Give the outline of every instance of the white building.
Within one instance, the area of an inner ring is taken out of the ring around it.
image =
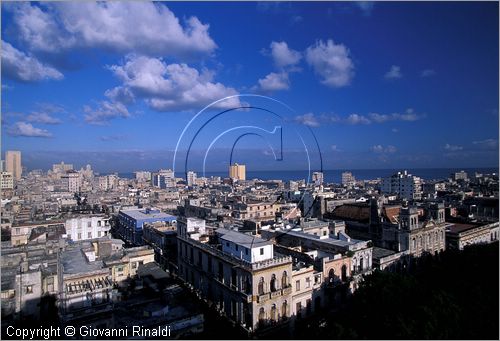
[[[196,184],[197,177],[197,173],[192,171],[188,171],[187,176],[187,182],[188,186],[192,187],[193,186]]]
[[[135,178],[140,182],[150,181],[151,179],[151,172],[147,171],[139,171],[135,172]]]
[[[273,259],[274,253],[272,242],[263,239],[238,232],[232,231],[233,230],[218,229],[217,233],[221,235],[220,238],[222,246],[222,251],[232,256],[250,263],[260,262]]]
[[[406,170],[403,172],[399,172],[394,174],[390,177],[382,179],[381,186],[381,192],[384,194],[396,194],[402,199],[412,200],[413,199],[421,199],[422,193],[422,186],[421,179],[417,177],[410,174]]]
[[[61,178],[66,186],[68,191],[73,193],[78,192],[80,191],[81,183],[80,175],[78,172],[72,171],[68,171],[67,173],[61,176]]]
[[[342,175],[341,181],[342,185],[347,186],[353,186],[355,183],[355,178],[352,174],[351,172],[343,172]]]
[[[98,181],[99,187],[100,190],[104,190],[104,191],[116,188],[118,185],[118,176],[114,174],[110,175],[108,175],[99,177]]]
[[[98,216],[92,217],[80,217],[69,219],[65,222],[66,233],[68,237],[75,241],[90,239],[99,238],[107,236],[109,232],[111,227],[109,221],[110,217]]]
[[[59,163],[61,164],[53,164],[52,169],[54,173],[65,173],[68,171],[74,170],[73,169],[73,164],[66,164],[63,162]]]
[[[10,172],[1,172],[1,184],[0,188],[3,190],[8,189],[13,189],[13,174]]]
[[[324,178],[324,174],[321,172],[313,172],[312,177],[312,181],[314,184],[319,186],[319,185],[323,184]]]

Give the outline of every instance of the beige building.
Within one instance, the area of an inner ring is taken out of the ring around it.
[[[6,151],[5,155],[6,171],[12,173],[13,176],[15,180],[17,180],[21,179],[22,172],[21,153],[20,151]]]
[[[463,224],[455,223],[446,229],[446,244],[448,248],[462,250],[467,246],[477,244],[486,244],[494,242],[498,240],[499,231],[499,222],[494,222],[496,223],[484,224],[477,223]]]
[[[236,164],[230,165],[229,170],[229,177],[233,179],[242,180],[246,180],[246,166],[244,165],[239,165],[238,163],[234,163]]]
[[[189,218],[180,218],[177,223],[178,229],[178,273],[180,278],[188,284],[205,299],[212,303],[227,316],[249,330],[284,321],[294,313],[292,295],[292,258],[288,256],[275,254],[272,242],[234,231],[223,229],[215,230],[216,235],[210,238],[205,234],[204,220]]]
[[[104,260],[104,265],[110,269],[111,279],[114,283],[119,283],[129,278],[136,276],[139,266],[145,264],[154,262],[154,250],[146,246],[139,246],[141,247],[136,247],[124,249],[120,252],[115,253]]]

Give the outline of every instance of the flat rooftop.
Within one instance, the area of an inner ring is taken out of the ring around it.
[[[159,219],[174,220],[178,219],[176,217],[160,211],[158,210],[136,209],[132,210],[126,210],[120,211],[124,214],[136,220],[155,219]]]
[[[247,248],[251,248],[260,247],[273,244],[271,241],[265,240],[261,238],[238,232],[221,228],[216,230],[216,233],[221,234],[220,239],[232,242],[238,245],[243,246]]]
[[[455,223],[454,224],[449,226],[449,232],[454,233],[459,233],[470,230],[476,228],[480,227],[480,225],[471,224],[467,224]]]
[[[102,261],[98,260],[92,262],[88,262],[85,255],[82,251],[82,248],[89,247],[92,245],[89,243],[84,243],[80,244],[76,244],[73,246],[68,248],[62,253],[60,258],[62,262],[64,274],[76,274],[96,271],[102,269],[103,265]]]

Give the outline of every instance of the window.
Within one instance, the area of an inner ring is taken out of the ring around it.
[[[285,300],[282,305],[282,309],[281,313],[282,317],[287,317],[287,301]]]
[[[296,282],[296,291],[300,291],[300,282],[298,279]]]
[[[97,224],[98,227],[101,227],[102,222],[100,221],[98,221]]]
[[[277,282],[275,274],[272,274],[271,280],[270,285],[271,283],[271,291],[273,292],[277,290],[277,287],[276,282]]]
[[[264,255],[264,248],[260,248],[260,255]]]
[[[277,319],[277,309],[275,304],[273,304],[271,310],[271,320],[276,321]]]
[[[235,249],[236,247],[236,251],[239,251],[239,248],[237,244],[236,243]]]
[[[326,236],[327,235],[327,231],[323,231],[323,236]]]
[[[123,272],[124,267],[122,266],[118,266],[117,268],[117,272]]]
[[[309,276],[307,279],[306,277],[306,283],[305,288],[310,288],[311,284],[311,281]]]
[[[226,246],[229,247],[229,242],[226,242]]]
[[[302,306],[301,302],[297,302],[296,305],[296,311],[297,317],[301,317],[302,307]]]
[[[249,253],[249,251],[246,247],[245,249],[245,254],[248,255]]]
[[[88,222],[87,225],[88,228],[92,227],[91,226],[91,222]]]
[[[137,263],[136,262],[132,262],[132,269],[136,269],[137,267]]]
[[[89,239],[93,238],[92,237],[92,232],[88,232],[87,237]]]
[[[81,240],[82,239],[82,235],[83,234],[79,233],[78,234],[77,240]]]
[[[282,275],[282,287],[284,288],[288,286],[288,280],[287,273],[285,270]]]
[[[24,288],[26,289],[25,292],[26,294],[30,294],[33,293],[33,286],[31,285],[29,285]]]
[[[261,307],[259,310],[259,316],[258,314],[259,321],[264,321],[265,319],[265,312],[264,307]]]
[[[258,293],[259,295],[263,295],[264,293],[264,279],[262,276],[259,281],[258,288]]]
[[[98,231],[98,237],[101,237],[101,231]]]
[[[15,234],[18,235],[20,234],[20,228],[16,228],[15,231],[16,231]]]

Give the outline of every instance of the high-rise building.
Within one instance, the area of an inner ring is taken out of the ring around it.
[[[381,189],[382,193],[387,194],[396,194],[402,199],[412,200],[413,199],[421,199],[422,191],[422,186],[421,179],[417,177],[410,174],[405,170],[404,172],[399,172],[394,174],[390,177],[382,179],[381,185]]]
[[[20,151],[6,151],[5,157],[6,165],[6,171],[12,173],[13,176],[15,180],[17,180],[21,179],[22,172],[21,153]]]
[[[346,186],[350,186],[354,185],[356,180],[355,179],[351,172],[343,172],[341,182],[342,180],[342,185]]]
[[[197,177],[197,173],[192,171],[188,171],[187,176],[187,182],[188,186],[192,187],[193,186],[196,184]]]
[[[74,193],[80,191],[81,183],[80,174],[73,170],[71,170],[66,172],[66,174],[62,175],[61,178],[67,187],[68,192]]]
[[[238,163],[234,163],[236,164],[230,165],[229,170],[229,177],[233,179],[240,180],[246,180],[246,169],[245,165],[239,165]]]

